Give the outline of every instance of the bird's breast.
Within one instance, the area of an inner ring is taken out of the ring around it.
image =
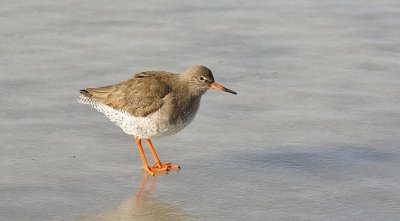
[[[183,105],[182,106],[177,108],[179,113],[176,118],[177,118],[177,122],[183,123],[185,126],[192,122],[198,111],[200,104],[200,96],[198,99],[194,99],[190,100],[187,104]]]
[[[161,115],[165,115],[160,117],[160,133],[156,136],[165,136],[172,135],[178,132],[184,128],[192,122],[199,108],[200,102],[200,98],[198,99],[193,99],[188,102],[184,103],[174,102],[174,106],[170,107],[166,106],[165,111],[161,111]]]

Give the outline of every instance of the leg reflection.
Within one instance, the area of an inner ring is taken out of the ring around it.
[[[147,173],[144,173],[138,187],[133,196],[128,200],[121,203],[116,207],[93,214],[82,217],[80,217],[79,221],[117,221],[125,220],[123,221],[144,220],[191,220],[194,218],[189,215],[182,209],[178,206],[159,196],[154,196],[153,193],[156,189],[157,179],[167,178],[168,176],[157,177],[158,175],[153,176]]]
[[[147,179],[148,181],[149,174],[145,173],[144,173],[140,184],[139,187],[136,192],[133,203],[133,209],[139,207],[140,205],[141,200],[145,200],[145,199],[150,193],[154,188],[156,182],[157,176],[152,176],[151,174],[151,180],[148,188],[146,190]]]

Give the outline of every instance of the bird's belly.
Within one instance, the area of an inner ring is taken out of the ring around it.
[[[163,120],[167,118],[165,118],[160,116],[160,111],[158,111],[148,117],[153,121],[154,125],[155,126],[150,126],[150,128],[155,128],[157,129],[153,132],[152,130],[149,134],[153,134],[147,138],[154,137],[161,137],[173,135],[177,133],[183,129],[190,124],[193,120],[195,116],[197,111],[190,113],[186,115],[182,115],[174,122]],[[144,126],[143,129],[148,129],[148,127]]]
[[[116,122],[117,125],[122,128],[125,133],[137,136],[141,138],[154,138],[168,136],[173,135],[177,133],[187,126],[191,121],[178,121],[175,123],[170,123],[164,120],[160,116],[159,110],[158,111],[146,117],[135,117],[127,113],[124,113],[124,117],[125,119],[120,122]]]
[[[174,123],[169,123],[166,118],[161,116],[162,109],[145,117],[137,117],[133,116],[126,111],[118,110],[96,101],[92,100],[91,101],[89,104],[93,107],[100,112],[104,114],[113,122],[122,129],[125,133],[143,138],[163,137],[175,134],[181,130],[189,124],[193,120],[194,116],[192,116],[187,119],[179,119]]]
[[[137,117],[132,115],[125,111],[121,110],[117,110],[109,106],[88,98],[81,95],[79,102],[86,104],[88,104],[100,112],[104,114],[113,122],[122,129],[125,133],[143,138],[148,138],[169,136],[175,134],[184,128],[191,123],[195,116],[197,112],[199,106],[199,102],[194,103],[194,108],[189,110],[185,110],[179,115],[178,119],[172,122],[169,119],[165,114],[166,112],[163,108],[145,117]]]

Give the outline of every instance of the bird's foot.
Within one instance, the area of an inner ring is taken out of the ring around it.
[[[178,165],[174,165],[170,163],[172,162],[164,163],[160,163],[162,162],[158,163],[157,162],[153,165],[154,166],[150,168],[154,169],[159,170],[167,170],[178,171],[180,170],[180,166]]]
[[[169,173],[169,172],[168,168],[159,168],[151,167],[147,165],[143,165],[142,169],[143,171],[144,172],[149,174],[153,176],[156,174],[161,174],[168,175]]]

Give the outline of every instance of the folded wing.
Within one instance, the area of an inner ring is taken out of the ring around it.
[[[108,86],[95,88],[88,88],[81,90],[81,94],[88,98],[109,106],[117,110],[124,110],[136,117],[144,117],[159,110],[165,103],[163,99],[166,96],[172,91],[170,86],[165,82],[159,79],[155,73],[149,72],[142,72],[128,80],[117,84]]]

